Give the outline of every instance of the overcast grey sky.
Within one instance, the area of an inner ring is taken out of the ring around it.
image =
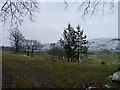
[[[87,19],[81,19],[81,16],[79,12],[77,12],[77,9],[79,4],[73,3],[68,4],[70,5],[67,9],[67,11],[65,11],[65,4],[62,2],[49,2],[43,3],[43,1],[40,5],[41,9],[40,8],[40,13],[36,14],[35,19],[34,17],[35,21],[36,22],[32,22],[27,18],[24,19],[24,22],[19,28],[24,36],[28,39],[35,39],[41,41],[41,43],[46,43],[57,42],[62,36],[62,34],[64,30],[67,26],[68,23],[70,22],[72,26],[73,27],[75,28],[79,23],[80,27],[81,25],[84,32],[88,37],[88,39],[100,38],[105,37],[118,37],[118,11],[116,7],[112,13],[113,14],[104,14],[104,16],[98,13],[92,16],[93,17],[86,16],[85,18]],[[9,39],[6,37],[9,37],[9,31],[8,33],[9,27],[9,23],[8,23],[3,27],[2,28],[2,45],[10,45]],[[1,22],[0,24],[2,25]]]

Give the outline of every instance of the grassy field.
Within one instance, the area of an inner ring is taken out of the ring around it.
[[[37,55],[34,57],[27,57],[23,55],[16,55],[9,52],[3,52],[2,61],[3,69],[2,67],[3,73],[3,88],[8,87],[22,88],[39,87],[51,87],[55,88],[55,87],[74,88],[83,88],[87,83],[96,85],[94,86],[99,86],[102,84],[106,84],[110,85],[114,88],[120,88],[120,84],[118,83],[114,83],[109,79],[107,79],[108,76],[113,74],[118,69],[118,65],[116,64],[115,64],[118,60],[118,59],[117,55],[90,55],[88,61],[84,63],[69,62],[61,61],[57,61],[59,60],[54,61],[49,57],[45,55]],[[101,61],[103,61],[107,64],[103,65],[101,64]]]

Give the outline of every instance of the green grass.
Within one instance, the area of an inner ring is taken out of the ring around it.
[[[118,56],[117,54],[103,54],[101,55],[90,55],[89,58],[88,63],[99,64],[101,64],[102,61],[109,65],[114,64],[115,64],[119,63]]]
[[[7,52],[3,52],[3,73],[6,69],[8,73],[9,72],[12,78],[13,79],[10,79],[11,87],[24,87],[22,88],[29,87],[66,87],[64,88],[71,87],[83,87],[85,84],[90,83],[95,83],[96,85],[105,84],[109,84],[113,86],[111,87],[118,87],[120,88],[118,84],[112,83],[112,81],[107,79],[108,76],[112,74],[118,69],[118,65],[114,64],[111,63],[116,60],[117,60],[115,55],[103,55],[91,56],[89,57],[89,61],[84,63],[69,62],[57,61],[55,62],[47,56],[43,55],[36,55],[36,56],[32,58],[30,57],[26,57],[22,55],[17,55]],[[99,59],[107,63],[109,63],[109,65],[104,65],[100,64]],[[6,84],[10,81],[8,81],[5,79],[4,81],[6,86]],[[4,78],[4,75],[3,76]]]

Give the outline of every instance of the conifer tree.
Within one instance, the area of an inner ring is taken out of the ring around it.
[[[86,55],[87,51],[88,51],[88,47],[85,45],[89,42],[86,40],[87,36],[83,34],[83,30],[80,30],[80,26],[79,25],[75,28],[77,28],[76,35],[76,41],[77,47],[76,52],[77,50],[77,56],[76,54],[77,58],[79,64],[79,60],[83,60],[83,58],[82,54]]]
[[[77,28],[76,26],[77,30],[74,30],[73,26],[72,28],[70,24],[68,24],[68,27],[64,30],[63,35],[63,39],[60,39],[60,41],[65,51],[66,57],[68,61],[71,60],[72,61],[77,60],[79,64],[79,60],[83,60],[84,57],[81,55],[84,54],[85,56],[86,52],[87,54],[88,48],[86,45],[88,41],[86,40],[87,36],[83,34],[83,30],[80,30],[80,26],[78,24]]]
[[[62,43],[63,43],[63,48],[64,46],[66,56],[68,61],[73,59],[75,54],[75,52],[74,52],[76,47],[75,46],[75,37],[76,39],[75,34],[75,29],[74,31],[73,26],[72,28],[70,24],[68,24],[68,27],[64,30],[63,37],[64,39]]]

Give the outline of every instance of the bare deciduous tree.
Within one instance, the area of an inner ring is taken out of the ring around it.
[[[25,51],[26,53],[27,51],[27,56],[31,55],[30,54],[30,52],[32,44],[32,40],[30,40],[24,39],[22,46]]]
[[[41,42],[40,42],[36,40],[32,40],[32,44],[31,48],[32,50],[31,55],[33,58],[34,50],[36,50],[40,49],[42,45]]]
[[[14,0],[14,3],[13,0],[4,0],[6,1],[2,2],[2,4],[0,8],[1,9],[0,12],[0,17],[1,21],[5,23],[6,21],[10,20],[11,24],[11,27],[18,27],[18,25],[21,25],[23,21],[24,16],[29,14],[29,17],[31,21],[35,21],[33,20],[34,14],[35,12],[39,12],[39,3],[34,0],[29,0],[25,1],[21,0]]]
[[[16,54],[18,52],[19,52],[21,46],[24,39],[24,37],[20,31],[20,30],[17,29],[19,28],[15,28],[11,30],[10,31],[10,35],[9,40],[10,38],[11,44],[14,48],[15,47]]]
[[[55,60],[55,51],[57,47],[57,44],[56,43],[52,43],[51,42],[50,47],[51,52],[50,52],[53,56]]]
[[[33,58],[34,50],[40,50],[42,46],[41,42],[36,40],[32,40],[24,39],[24,41],[22,45],[23,48],[24,46],[25,51],[26,51],[28,56],[29,56],[31,52],[31,55]]]

